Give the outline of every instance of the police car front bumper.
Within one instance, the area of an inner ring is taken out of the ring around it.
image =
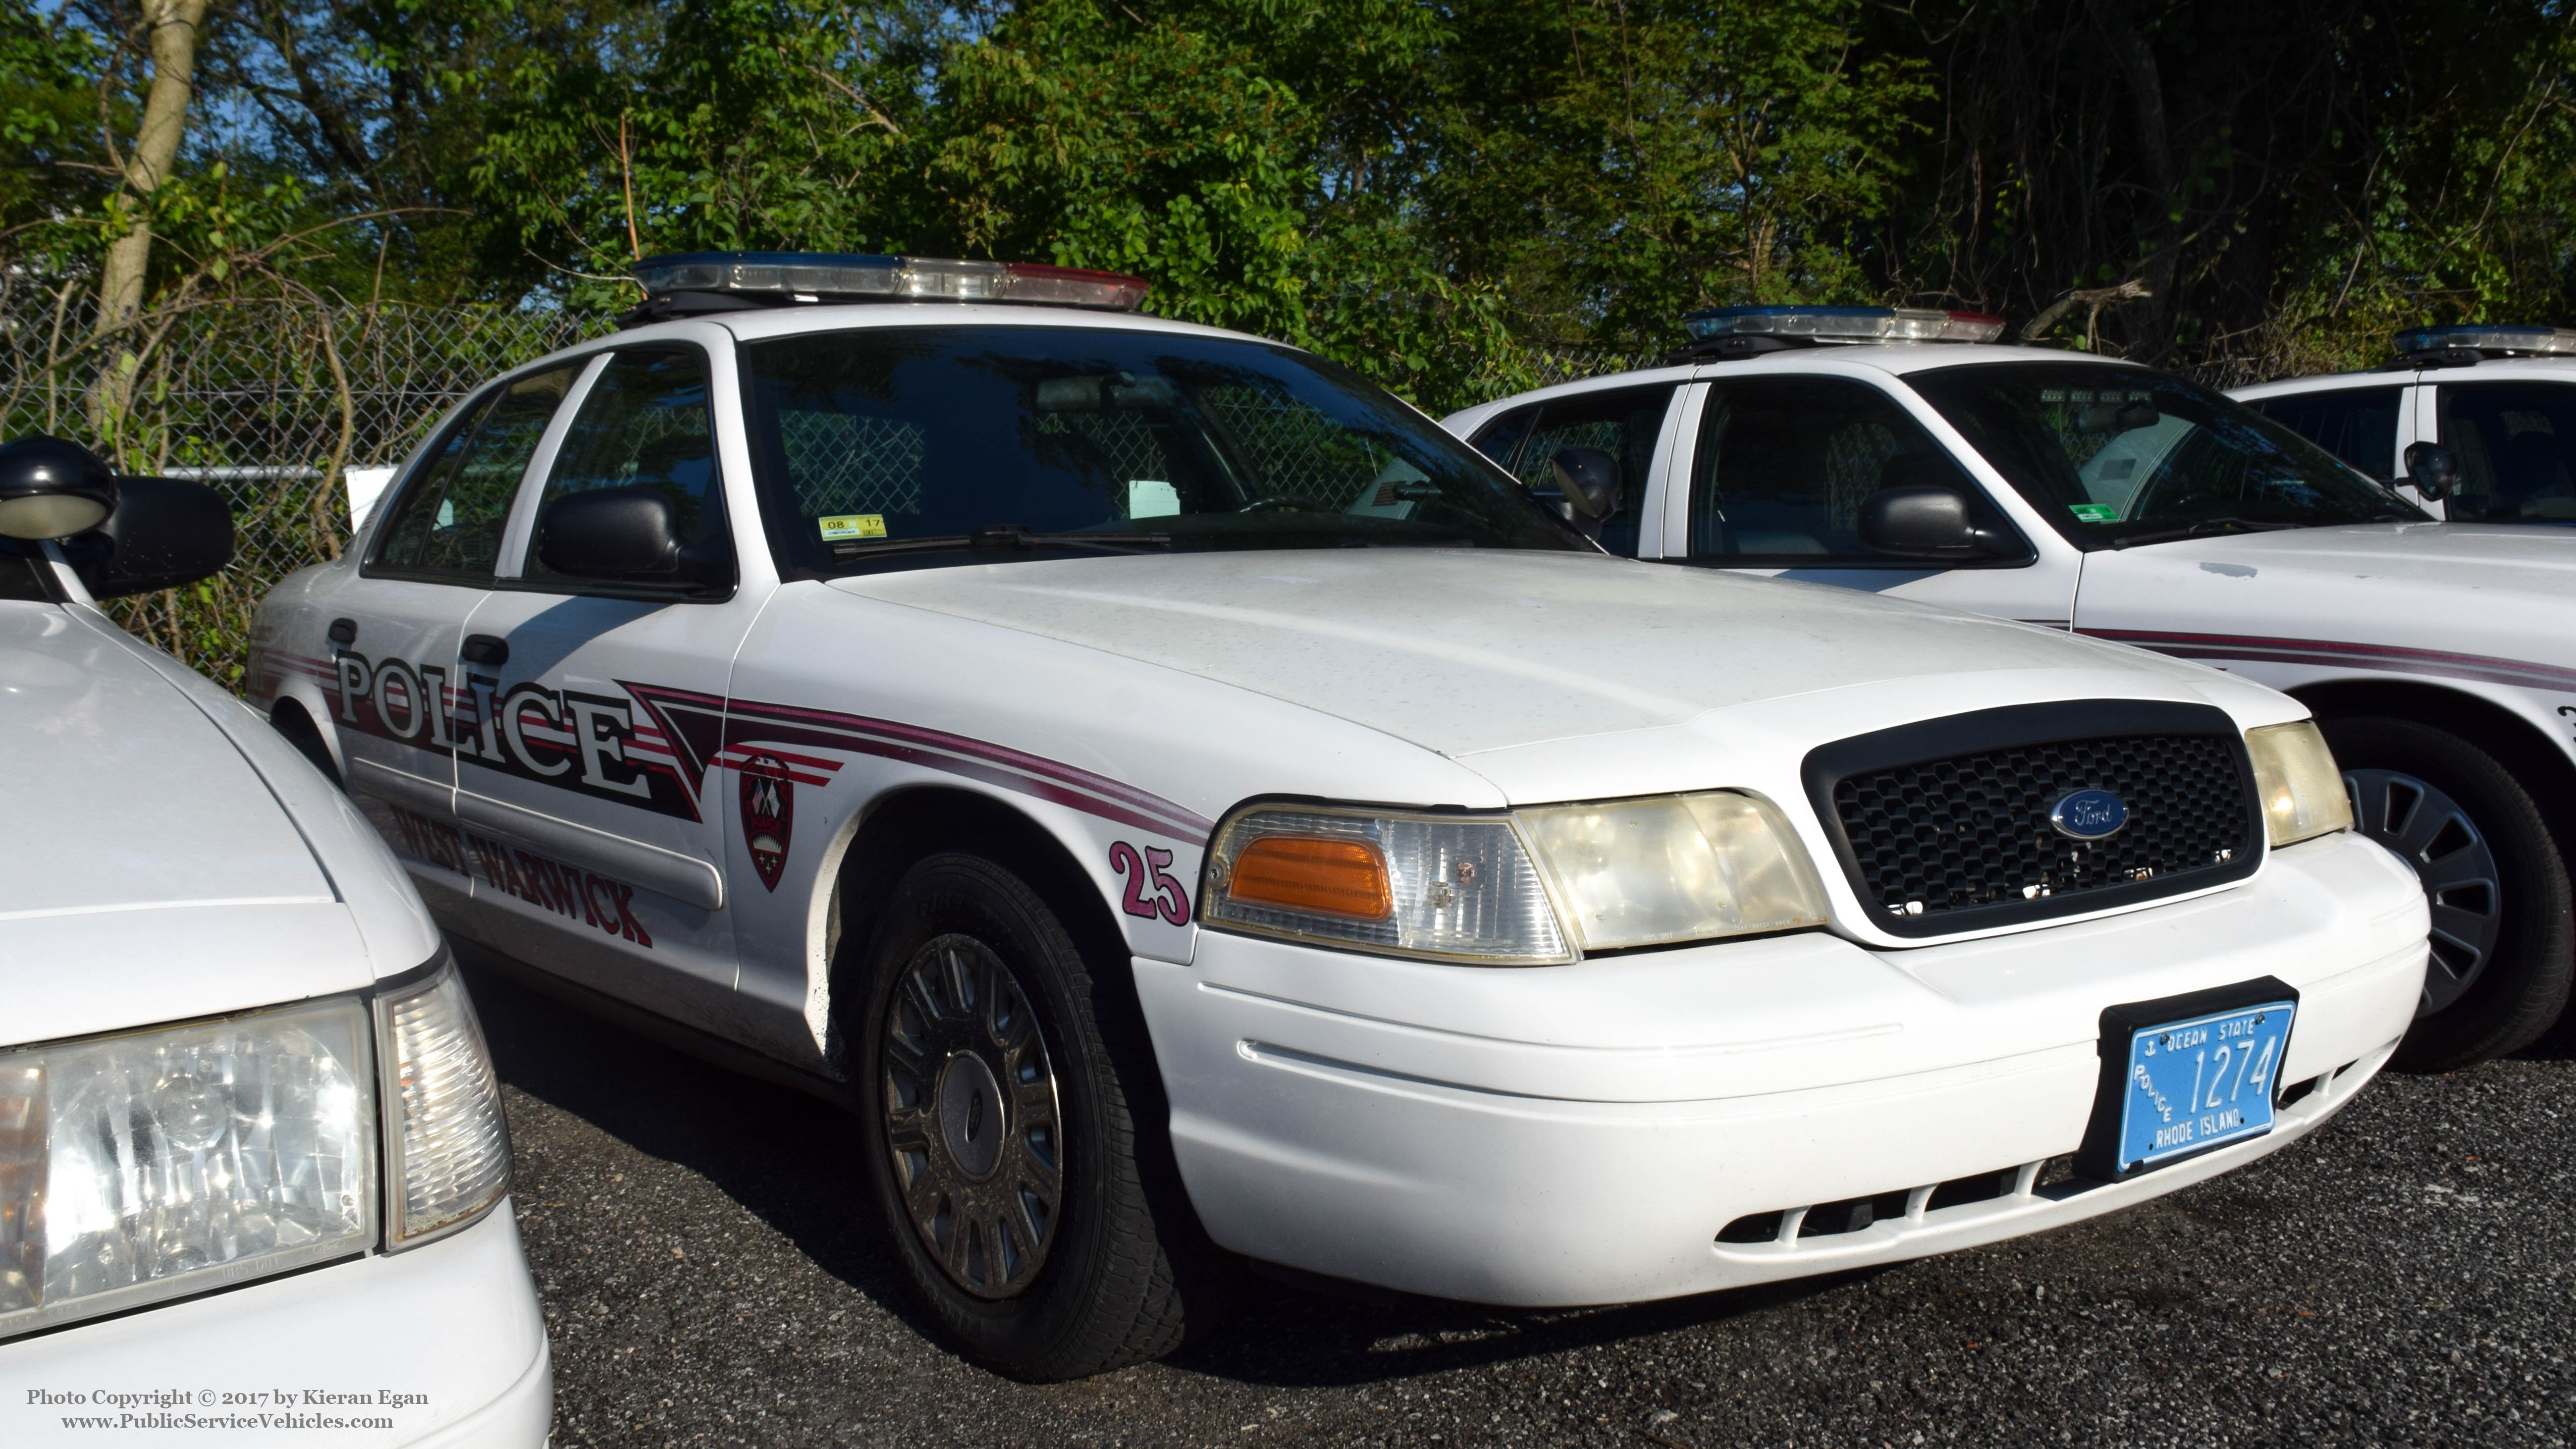
[[[2345,833],[2280,850],[2243,886],[2111,917],[1946,945],[1879,952],[1815,931],[1523,970],[1426,965],[1203,931],[1191,966],[1136,959],[1138,986],[1169,1091],[1179,1168],[1204,1225],[1229,1250],[1315,1273],[1447,1298],[1530,1307],[1641,1301],[1922,1256],[2092,1217],[2202,1180],[2289,1145],[2338,1110],[2384,1063],[2412,1019],[2426,962],[2427,911],[2414,875],[2380,847]],[[2299,1011],[2277,1080],[2295,1091],[2270,1133],[2113,1183],[2055,1180],[2047,1165],[2079,1147],[2097,1094],[2101,1010],[2270,976],[2298,988]],[[1855,1231],[1802,1235],[1794,1213],[1874,1198],[1877,1220]],[[1739,1241],[1745,1220],[1789,1224],[1766,1241]]]
[[[547,1443],[552,1415],[551,1363],[544,1324],[507,1198],[480,1222],[441,1240],[399,1254],[375,1254],[0,1344],[0,1442],[19,1445],[149,1442],[218,1445],[290,1442],[417,1449],[534,1449]]]

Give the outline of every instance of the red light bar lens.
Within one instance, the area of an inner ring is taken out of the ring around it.
[[[1029,263],[1008,263],[1005,268],[1009,278],[1008,301],[1125,310],[1133,310],[1142,305],[1150,289],[1147,280],[1124,274]]]

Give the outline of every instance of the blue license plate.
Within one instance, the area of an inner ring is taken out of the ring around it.
[[[2274,1082],[2296,1009],[2294,1001],[2281,1000],[2135,1029],[2129,1042],[2120,1145],[2120,1167],[2124,1173],[2270,1131],[2274,1120]]]

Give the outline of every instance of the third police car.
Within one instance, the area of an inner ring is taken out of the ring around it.
[[[1480,405],[1445,422],[1620,552],[1687,568],[1773,575],[1969,609],[2200,660],[2288,691],[2314,711],[2340,764],[2362,828],[2416,868],[2432,906],[2433,968],[2401,1062],[2442,1069],[2515,1050],[2542,1035],[2565,1006],[2576,955],[2567,863],[2576,827],[2576,536],[2520,523],[2554,516],[2563,481],[2521,487],[2513,507],[2448,524],[2254,411],[2167,373],[2065,351],[1994,345],[2002,322],[1979,314],[1879,308],[1739,307],[1692,316],[1693,344],[1667,366],[1585,380]],[[2498,439],[2481,458],[2514,459],[2555,436],[2532,400],[2470,394],[2442,374],[2446,438],[2477,421]],[[2387,379],[2384,423],[2433,415],[2412,379]],[[2393,457],[2347,453],[2387,477]]]
[[[878,1212],[937,1322],[975,1355],[1033,1377],[1077,1376],[1166,1351],[1207,1320],[1237,1255],[1318,1275],[1506,1305],[1630,1302],[1916,1256],[2101,1214],[2273,1152],[2349,1101],[2403,1036],[2424,979],[2426,906],[2404,867],[2355,833],[2325,745],[2297,701],[2197,665],[1946,610],[1609,558],[1480,455],[1350,372],[1284,345],[1134,314],[1142,283],[1041,267],[886,257],[716,254],[647,261],[636,325],[499,376],[432,433],[342,559],[287,580],[260,613],[257,690],[276,722],[343,777],[456,939],[852,1105]]]

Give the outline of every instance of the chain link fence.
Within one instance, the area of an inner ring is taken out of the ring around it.
[[[0,440],[45,433],[87,445],[127,474],[191,478],[216,488],[233,507],[236,555],[224,573],[187,588],[110,601],[107,611],[131,631],[231,688],[241,684],[257,602],[279,581],[304,566],[336,558],[351,536],[346,474],[397,465],[440,416],[482,382],[509,367],[609,329],[610,321],[553,311],[467,306],[351,305],[296,298],[208,301],[151,309],[124,327],[100,333],[86,283],[42,284],[0,272]],[[1655,358],[1543,344],[1524,348],[1492,377],[1532,387],[1654,363]]]
[[[111,601],[107,610],[127,628],[226,685],[237,687],[246,661],[250,625],[260,597],[293,570],[338,556],[351,534],[344,477],[349,470],[396,465],[438,416],[497,371],[604,329],[605,322],[553,312],[484,307],[350,306],[293,298],[204,302],[150,309],[122,328],[98,332],[93,298],[84,283],[41,284],[0,275],[0,439],[47,433],[83,444],[110,460],[123,473],[202,480],[224,495],[234,511],[237,552],[224,573],[188,588]]]

